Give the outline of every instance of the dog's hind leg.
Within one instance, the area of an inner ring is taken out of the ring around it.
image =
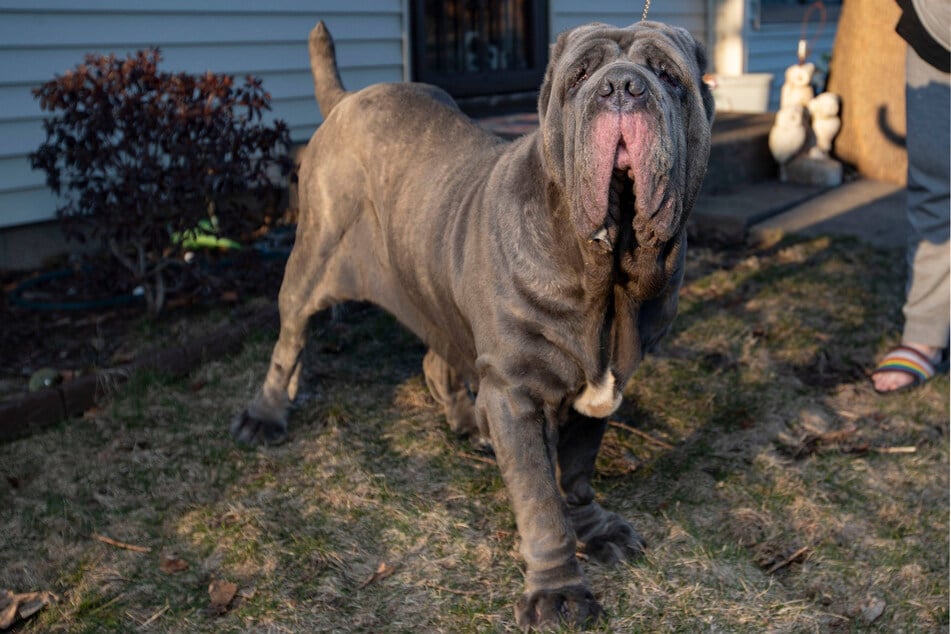
[[[606,420],[587,417],[573,411],[568,420],[559,430],[558,451],[559,483],[567,503],[568,516],[585,553],[592,559],[603,564],[611,564],[640,555],[646,545],[644,541],[631,525],[620,515],[603,509],[594,499],[594,491],[590,483],[594,471],[595,461],[606,426]]]
[[[424,376],[431,395],[444,409],[445,415],[450,427],[458,436],[469,439],[476,448],[483,451],[490,451],[491,447],[478,428],[475,410],[474,396],[457,372],[449,363],[433,350],[429,349],[423,361]]]

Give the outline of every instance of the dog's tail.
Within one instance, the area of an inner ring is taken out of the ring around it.
[[[342,84],[338,71],[333,40],[323,21],[319,21],[310,33],[309,40],[309,51],[311,68],[313,77],[315,94],[322,116],[326,119],[334,107],[347,94]]]

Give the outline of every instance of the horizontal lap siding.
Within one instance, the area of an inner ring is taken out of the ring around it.
[[[56,201],[46,189],[43,173],[31,170],[27,157],[44,139],[41,111],[30,93],[31,89],[80,63],[86,53],[114,53],[120,56],[152,45],[162,48],[161,70],[226,73],[241,77],[250,73],[260,77],[272,98],[273,116],[287,121],[294,141],[307,141],[320,120],[309,69],[305,40],[316,20],[324,19],[335,38],[343,81],[348,88],[359,88],[381,81],[402,81],[404,74],[402,41],[405,24],[402,0],[281,0],[269,2],[245,0],[157,0],[130,2],[126,0],[0,0],[0,227],[52,219]]]
[[[747,36],[748,48],[748,59],[747,68],[749,73],[772,73],[774,77],[770,97],[769,110],[777,110],[779,106],[779,97],[786,69],[790,65],[797,63],[797,47],[801,32],[801,25],[797,23],[779,23],[777,24],[763,24],[759,30],[750,29]],[[831,55],[835,36],[836,24],[830,22],[812,45],[812,51],[807,60],[816,64],[817,68],[827,69],[828,63],[822,56]],[[811,38],[814,33],[814,26],[807,31],[807,38]]]
[[[551,0],[551,20],[552,40],[559,33],[578,25],[590,22],[602,22],[619,26],[626,26],[640,20],[644,6],[642,0],[593,0],[589,2],[579,2],[575,0]],[[699,40],[705,43],[707,26],[706,17],[706,0],[654,0],[650,8],[648,19],[686,28]]]

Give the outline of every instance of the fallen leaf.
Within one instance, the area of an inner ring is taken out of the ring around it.
[[[45,601],[39,598],[34,598],[32,599],[21,602],[18,611],[20,617],[24,621],[47,605]]]
[[[59,599],[53,593],[44,591],[19,594],[15,594],[6,590],[0,590],[0,630],[8,629],[14,625],[17,619],[26,620],[51,603]]]
[[[14,599],[14,595],[10,592],[6,590],[0,590],[0,629],[5,630],[12,626],[16,618],[16,614],[18,603]]]
[[[808,432],[801,435],[779,434],[779,450],[795,459],[802,459],[822,452],[833,451],[844,453],[866,453],[870,450],[868,444],[855,439],[859,429],[852,427],[840,430],[817,432]]]
[[[358,588],[364,588],[371,584],[381,580],[393,574],[396,570],[396,566],[390,566],[385,562],[381,562],[375,572],[365,579]]]
[[[219,615],[226,612],[238,589],[238,586],[232,582],[216,579],[211,582],[208,589],[211,603],[210,608]]]
[[[160,563],[160,571],[167,574],[172,574],[188,570],[190,566],[188,562],[180,558],[165,556]]]
[[[870,597],[866,602],[861,609],[860,616],[861,619],[865,624],[870,625],[882,615],[886,606],[886,602],[882,599],[875,597]]]

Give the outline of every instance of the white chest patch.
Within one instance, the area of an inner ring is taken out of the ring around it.
[[[589,382],[573,404],[574,409],[583,415],[595,418],[604,418],[615,412],[620,405],[623,397],[615,388],[615,379],[610,369],[596,386]]]

